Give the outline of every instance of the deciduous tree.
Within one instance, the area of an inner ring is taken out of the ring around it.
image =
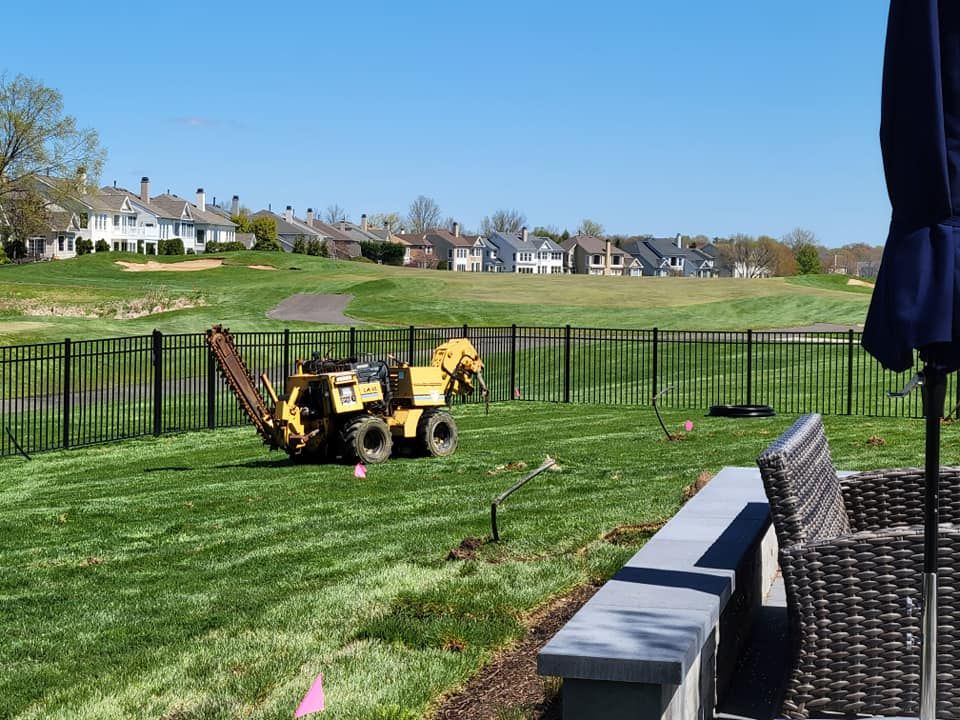
[[[273,251],[280,251],[281,247],[278,240],[277,227],[276,220],[272,217],[266,215],[262,215],[253,219],[251,223],[251,232],[255,235],[256,241],[253,247],[254,250]]]
[[[349,221],[349,215],[345,208],[344,208],[337,203],[330,204],[324,212],[324,221],[329,224],[335,224],[344,221]]]
[[[75,118],[64,113],[63,99],[60,92],[24,75],[17,75],[11,79],[0,75],[0,202],[6,203],[10,195],[31,189],[34,185],[33,180],[39,176],[48,176],[67,182],[83,182],[93,184],[99,176],[105,155],[95,130],[79,128]]]
[[[407,230],[413,233],[422,233],[439,226],[441,218],[441,213],[439,205],[431,198],[420,195],[410,204],[407,220]]]
[[[598,222],[588,219],[583,219],[580,224],[577,230],[577,234],[586,236],[603,237],[604,231],[604,226]]]
[[[809,245],[816,246],[817,242],[817,238],[813,232],[801,227],[797,227],[782,237],[782,242],[788,247],[796,253],[799,249],[805,245]]]
[[[484,217],[481,223],[481,234],[486,237],[491,235],[495,232],[501,233],[505,235],[516,235],[526,223],[526,215],[517,209],[501,209],[496,211],[489,216]]]
[[[772,249],[768,243],[762,243],[749,235],[737,234],[728,240],[717,243],[719,254],[719,262],[721,267],[731,272],[735,277],[758,278],[772,274],[775,257]]]

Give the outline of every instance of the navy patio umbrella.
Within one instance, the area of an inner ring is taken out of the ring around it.
[[[892,220],[863,335],[863,347],[889,369],[901,372],[912,368],[915,349],[925,365],[920,374],[924,389],[926,416],[924,586],[920,716],[924,720],[935,718],[936,686],[936,576],[940,431],[947,374],[960,368],[960,0],[891,0],[885,52],[880,136],[886,181],[892,208]]]

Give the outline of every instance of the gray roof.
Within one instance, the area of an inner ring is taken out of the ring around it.
[[[322,237],[324,234],[317,229],[294,219],[294,222],[289,222],[282,216],[269,210],[261,210],[251,215],[252,219],[265,216],[276,220],[277,232],[279,236],[295,236],[299,235],[316,237]]]
[[[529,252],[536,253],[546,245],[548,250],[552,252],[565,252],[564,248],[559,245],[548,237],[529,234],[525,242],[521,236],[506,233],[495,232],[487,238],[487,241],[493,244],[503,252],[505,248],[509,248],[513,252]]]
[[[639,259],[645,268],[652,270],[658,268],[665,263],[664,259],[653,252],[648,248],[641,239],[636,241],[632,241],[626,244],[623,249],[635,258]]]

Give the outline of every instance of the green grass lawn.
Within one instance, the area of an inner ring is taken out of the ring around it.
[[[666,519],[678,509],[683,486],[725,465],[748,465],[794,418],[737,421],[693,416],[695,427],[684,441],[666,442],[649,409],[510,403],[491,407],[457,406],[462,448],[448,459],[398,459],[370,469],[366,480],[353,477],[352,467],[295,465],[263,448],[250,428],[164,437],[0,462],[0,718],[160,718],[184,720],[223,718],[289,718],[316,673],[324,672],[329,718],[421,718],[440,694],[462,685],[495,651],[519,637],[525,614],[578,584],[610,576],[636,548],[611,544],[601,538],[616,526]],[[923,429],[920,421],[826,418],[837,466],[857,469],[921,463]],[[499,515],[503,544],[484,546],[478,560],[447,561],[447,553],[465,537],[489,535],[489,500],[524,472],[494,468],[522,460],[532,469],[548,454],[559,459],[563,470],[538,477],[508,501]],[[944,463],[957,463],[956,425],[944,427]],[[666,421],[676,430],[691,414],[670,412]]]
[[[115,260],[143,261],[144,257],[108,252],[57,262],[0,267],[0,345],[144,334],[156,328],[166,333],[199,332],[214,322],[223,322],[235,330],[316,329],[316,325],[269,320],[264,313],[293,293],[350,293],[354,298],[346,312],[352,319],[377,326],[404,325],[570,325],[590,327],[697,329],[757,329],[801,325],[815,322],[862,323],[869,298],[868,289],[845,285],[845,279],[824,278],[768,279],[763,280],[636,278],[455,273],[383,266],[285,254],[249,252],[223,255],[225,266],[207,271],[180,273],[130,273],[115,264]],[[179,299],[196,306],[128,320],[115,317],[141,306],[168,306]],[[251,264],[274,264],[278,271],[250,270]],[[166,263],[190,258],[150,258]]]

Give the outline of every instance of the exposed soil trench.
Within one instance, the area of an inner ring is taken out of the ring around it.
[[[599,590],[598,586],[584,585],[551,602],[532,616],[527,623],[528,630],[524,638],[516,645],[499,654],[458,692],[446,698],[432,715],[433,720],[495,720],[512,716],[541,720],[558,720],[562,717],[558,681],[537,675],[537,654],[546,642]]]

